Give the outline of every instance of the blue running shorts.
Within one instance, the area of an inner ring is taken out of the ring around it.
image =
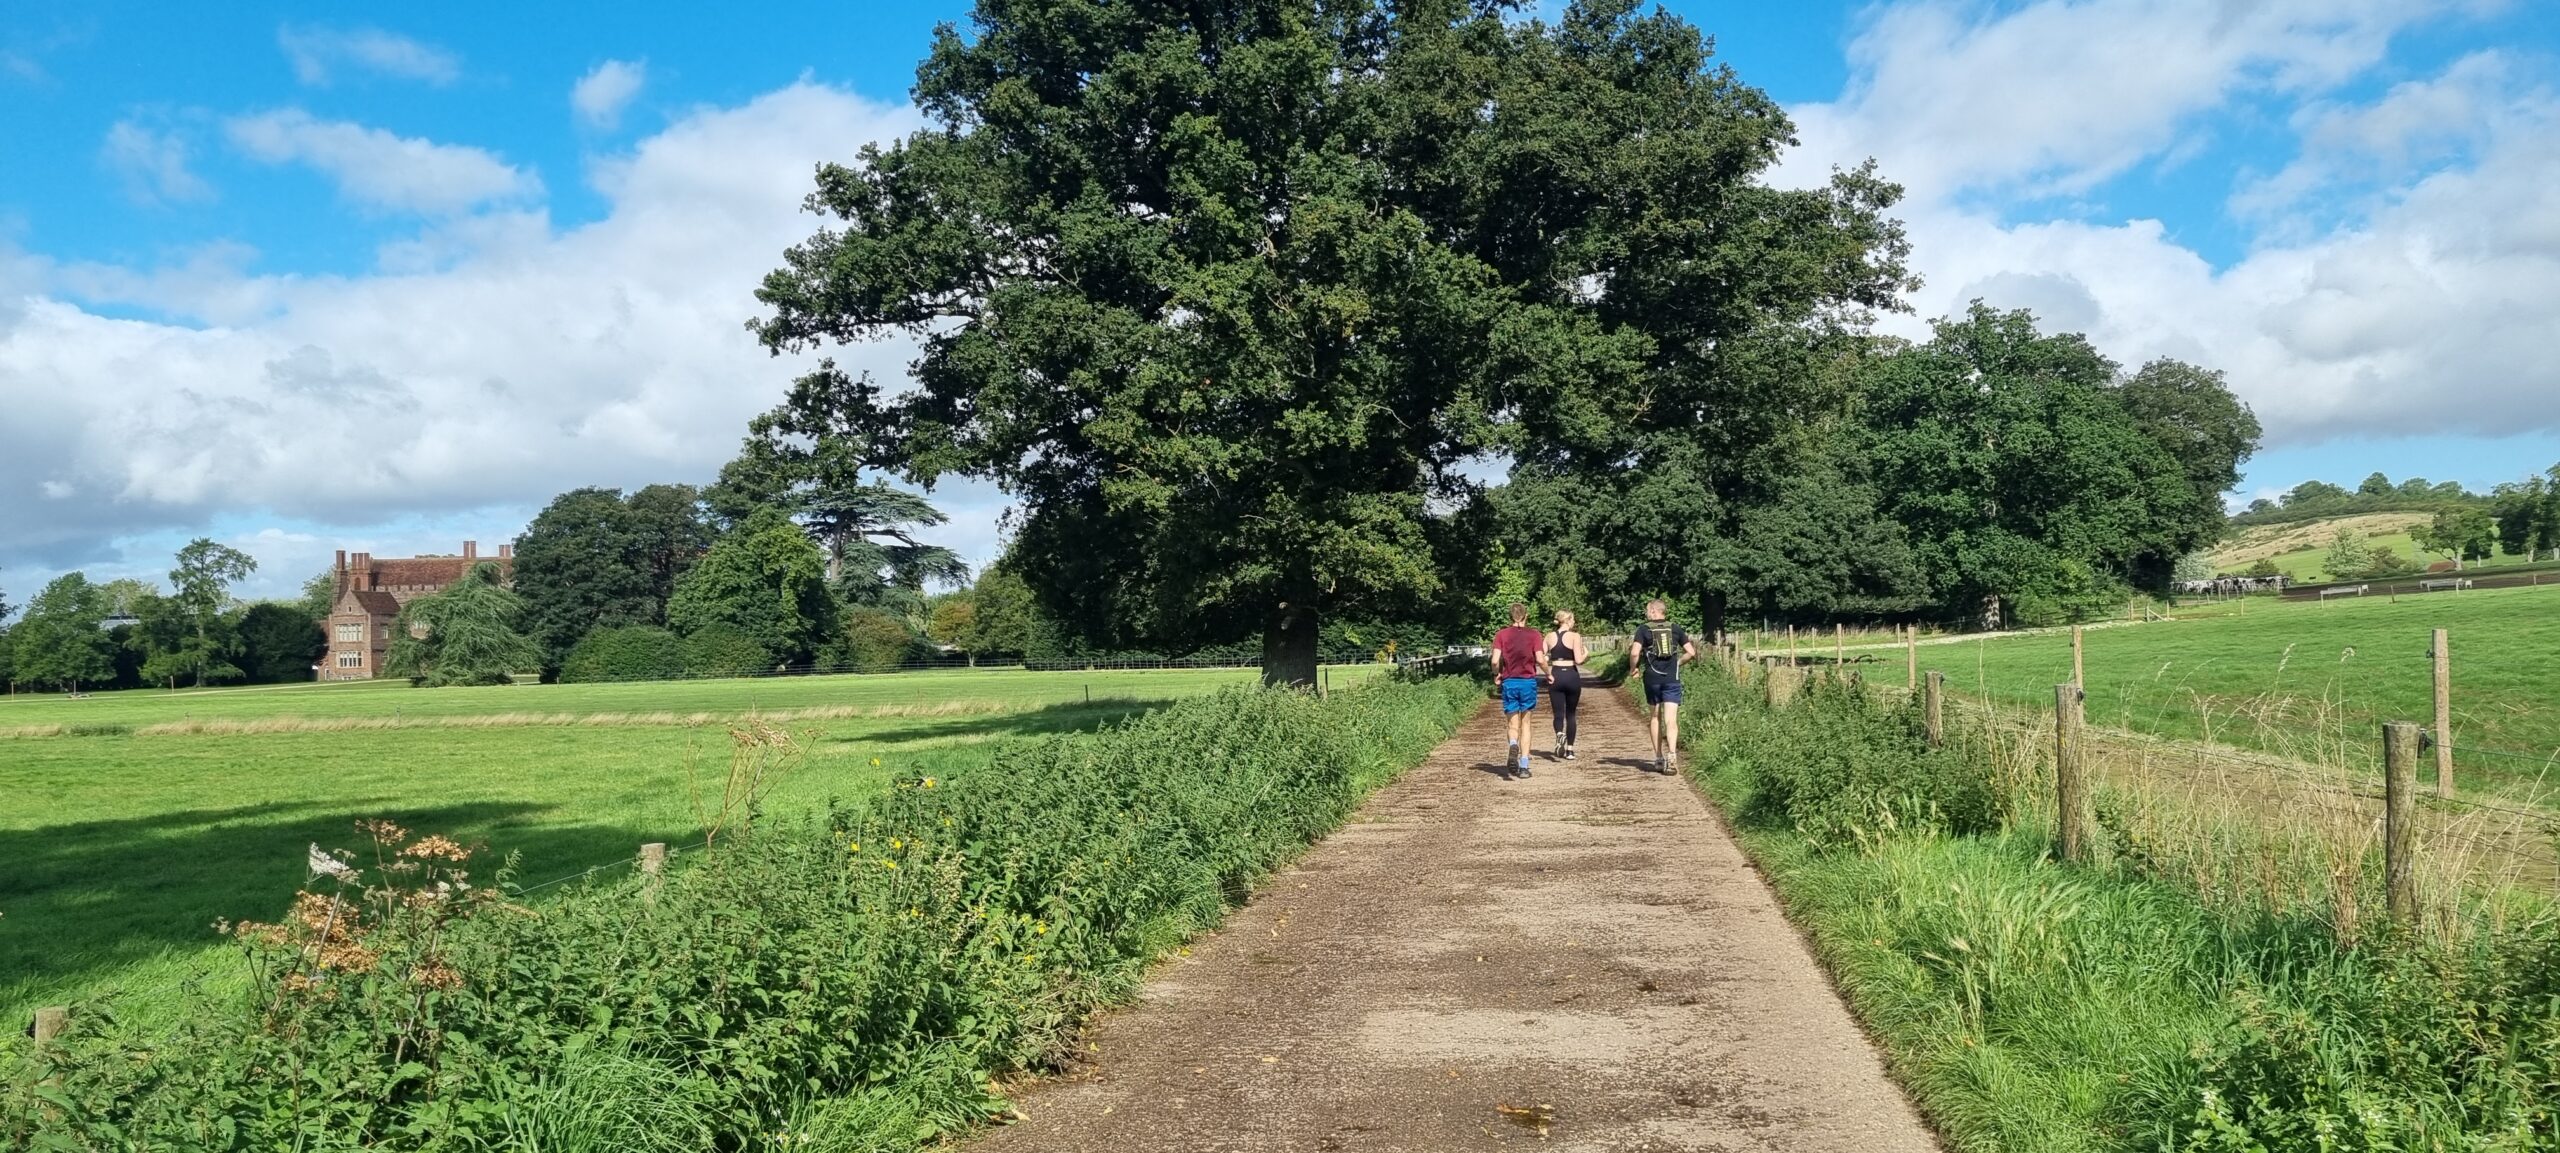
[[[1644,682],[1644,694],[1648,706],[1658,706],[1665,703],[1678,704],[1682,702],[1682,685],[1678,680],[1654,681],[1649,679]]]
[[[1537,702],[1537,681],[1533,678],[1504,678],[1501,684],[1501,698],[1503,710],[1506,715],[1533,711]]]

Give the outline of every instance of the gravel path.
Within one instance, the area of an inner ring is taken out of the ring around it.
[[[1254,903],[1150,979],[1140,1002],[1097,1023],[1079,1066],[1019,1096],[1026,1117],[973,1143],[979,1153],[1166,1153],[1524,1149],[1626,1153],[1675,1150],[1922,1151],[1937,1147],[1738,848],[1688,783],[1636,770],[1649,755],[1641,711],[1616,690],[1587,691],[1581,759],[1562,763],[1540,753],[1531,780],[1497,778],[1502,720],[1490,707],[1293,868],[1272,877]]]

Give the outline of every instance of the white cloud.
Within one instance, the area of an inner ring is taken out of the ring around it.
[[[590,128],[604,130],[618,126],[623,111],[642,89],[646,76],[646,63],[608,60],[594,68],[576,83],[571,94],[571,104],[580,122]]]
[[[278,42],[293,67],[298,80],[308,86],[327,86],[334,78],[333,69],[345,65],[401,79],[420,81],[440,87],[460,78],[460,62],[449,53],[407,37],[372,28],[333,29],[286,26],[279,28]]]
[[[211,199],[215,191],[189,167],[190,150],[186,140],[175,132],[155,129],[130,118],[113,124],[101,145],[101,160],[124,179],[129,195],[140,203],[153,204],[191,202]]]
[[[1889,327],[1910,335],[1973,300],[2034,310],[2054,329],[2082,331],[2128,366],[2167,355],[2222,369],[2266,425],[2270,448],[2344,437],[2560,435],[2560,362],[2548,356],[2548,301],[2560,298],[2560,203],[2544,193],[2560,181],[2560,99],[2523,83],[2517,58],[2484,51],[2364,102],[2339,95],[2385,62],[2393,35],[2416,22],[2495,8],[2473,0],[2040,0],[2003,8],[1954,0],[1908,0],[1871,9],[1850,49],[1853,77],[1838,100],[1792,108],[1806,143],[1771,180],[1800,187],[1871,155],[1912,193],[1902,208],[1926,287]],[[2094,215],[2087,204],[2036,207],[2048,198],[2079,195],[2140,166],[2195,162],[2218,124],[2273,119],[2299,135],[2299,153],[2272,175],[2237,177],[2230,208],[2254,245],[2217,266],[2157,219],[2051,219],[2058,211]]]
[[[1832,168],[1876,156],[1887,174],[1928,198],[1976,188],[2032,196],[2077,195],[2149,158],[2174,154],[2200,127],[2197,117],[2250,94],[2318,94],[2382,60],[2394,32],[2422,20],[2489,6],[2485,0],[2049,0],[2004,9],[1965,0],[1913,0],[1871,8],[1848,51],[1854,78],[1838,100],[1790,108],[1807,146],[1790,158],[1778,181],[1801,186],[1818,180]]]
[[[0,564],[76,563],[125,538],[254,516],[266,523],[381,525],[403,518],[502,508],[520,525],[525,505],[576,485],[707,479],[734,452],[748,417],[776,403],[799,364],[769,358],[743,329],[757,280],[816,225],[799,210],[814,165],[917,128],[916,112],[801,83],[737,107],[698,109],[597,169],[608,212],[594,223],[557,230],[540,213],[507,211],[452,220],[384,253],[397,269],[359,276],[250,276],[240,250],[214,250],[158,271],[61,266],[0,255],[0,454]],[[949,495],[963,548],[992,543],[997,496],[966,486]],[[839,350],[839,359],[889,378],[903,374],[912,346],[892,341]],[[99,306],[140,304],[199,323],[163,323],[103,315]],[[493,511],[467,532],[487,539],[507,527]],[[49,482],[76,489],[71,500],[34,500]]]
[[[490,202],[538,197],[543,189],[538,178],[481,149],[400,136],[349,122],[320,120],[296,108],[232,118],[225,127],[234,145],[253,158],[268,163],[303,162],[331,176],[348,199],[371,208],[438,214],[459,213]]]

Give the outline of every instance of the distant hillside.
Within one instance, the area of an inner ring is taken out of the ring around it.
[[[2419,477],[2393,484],[2379,472],[2353,490],[2321,481],[2308,481],[2274,499],[2260,499],[2230,519],[2234,526],[2296,525],[2307,522],[2371,514],[2415,513],[2421,521],[2433,512],[2486,505],[2492,498],[2465,490],[2458,482],[2431,483]]]
[[[2210,556],[2215,573],[2241,573],[2260,559],[2272,559],[2280,571],[2300,581],[2320,578],[2328,549],[2340,528],[2357,533],[2370,547],[2385,547],[2422,567],[2434,558],[2419,551],[2410,537],[2410,530],[2431,520],[2432,512],[2378,512],[2272,524],[2242,525],[2235,517],[2233,533]]]

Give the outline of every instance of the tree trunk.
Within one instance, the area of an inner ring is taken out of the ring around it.
[[[1275,612],[1264,634],[1262,660],[1263,683],[1267,687],[1312,688],[1317,677],[1318,614],[1312,607],[1284,604]]]

